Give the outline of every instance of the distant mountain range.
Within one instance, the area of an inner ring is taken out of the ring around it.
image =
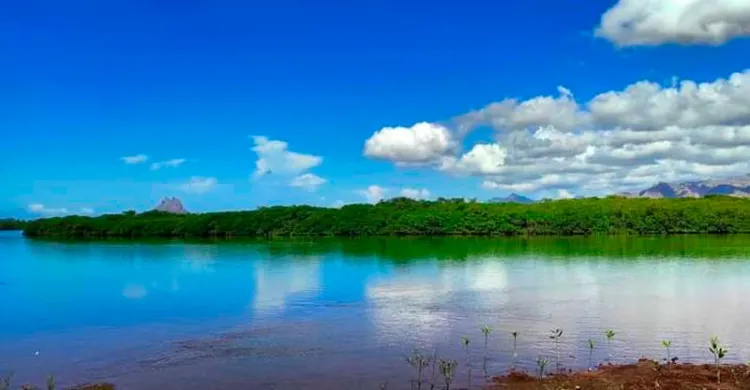
[[[188,212],[185,209],[181,200],[175,197],[170,198],[166,197],[161,200],[159,204],[154,210],[176,214],[184,214]]]
[[[515,203],[528,204],[533,203],[536,201],[530,198],[513,193],[503,198],[498,197],[492,198],[487,203]]]
[[[703,197],[711,195],[721,195],[741,197],[750,197],[750,174],[722,179],[713,179],[698,181],[690,181],[675,183],[671,183],[661,182],[651,187],[638,192],[625,193],[620,195],[631,197],[658,198],[674,198]]]

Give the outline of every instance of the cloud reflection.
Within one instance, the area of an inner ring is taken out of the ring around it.
[[[262,314],[272,311],[284,310],[288,301],[293,295],[319,289],[321,270],[321,258],[318,256],[312,257],[294,257],[290,258],[258,261],[254,263],[255,291],[251,304],[252,310],[257,314]]]
[[[145,286],[137,284],[131,284],[125,286],[122,292],[122,296],[129,299],[140,299],[144,298],[148,295],[148,291]]]

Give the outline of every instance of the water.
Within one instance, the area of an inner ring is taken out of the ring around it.
[[[125,389],[369,389],[377,389],[380,382],[389,381],[389,389],[409,388],[410,370],[403,357],[415,347],[460,361],[457,383],[465,387],[468,360],[477,385],[484,375],[484,339],[480,329],[485,323],[492,327],[487,353],[487,372],[495,375],[508,369],[512,363],[511,330],[518,330],[518,365],[533,371],[537,356],[544,355],[555,366],[554,343],[548,337],[551,328],[563,327],[559,356],[563,367],[577,369],[588,367],[587,339],[596,340],[593,360],[632,361],[641,356],[665,357],[661,339],[672,339],[672,354],[686,361],[710,361],[706,340],[716,334],[729,348],[728,362],[750,360],[750,298],[750,237],[596,238],[556,239],[397,239],[198,242],[55,242],[26,240],[17,233],[0,233],[0,371],[14,371],[16,383],[41,383],[52,372],[61,384],[107,380]],[[602,333],[609,327],[618,333],[608,349]],[[470,337],[469,359],[461,344],[461,336]]]

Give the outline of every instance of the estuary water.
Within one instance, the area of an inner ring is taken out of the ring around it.
[[[591,361],[631,362],[642,356],[659,359],[667,354],[660,341],[672,340],[671,354],[683,361],[711,361],[707,339],[717,335],[729,348],[728,361],[750,360],[750,237],[542,238],[341,239],[213,242],[147,241],[56,242],[24,239],[17,231],[0,233],[0,372],[15,372],[14,382],[41,384],[52,373],[61,385],[110,380],[121,389],[376,389],[387,380],[389,389],[409,389],[413,371],[404,359],[414,348],[459,362],[455,383],[465,388],[470,367],[476,386],[488,375],[505,373],[515,360],[520,368],[535,370],[537,357],[546,356],[553,371],[557,360],[550,329],[561,328],[559,363],[563,368],[584,369],[589,365],[588,339],[595,340]],[[513,358],[512,331],[517,331],[517,358]],[[614,329],[616,336],[607,342],[604,329]],[[485,349],[484,324],[491,328]],[[471,340],[465,349],[462,337]]]

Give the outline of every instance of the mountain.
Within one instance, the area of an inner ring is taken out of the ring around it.
[[[184,214],[188,212],[185,209],[181,200],[175,197],[170,198],[166,197],[161,200],[159,204],[154,210],[176,214]]]
[[[504,198],[494,197],[496,198],[492,198],[487,202],[492,203],[516,203],[527,204],[534,203],[534,200],[524,196],[513,193]]]
[[[698,181],[691,181],[676,183],[671,183],[661,182],[636,194],[622,194],[626,196],[633,196],[651,198],[672,198],[703,197],[711,195],[724,195],[740,197],[750,197],[750,174],[722,179],[714,179]]]

